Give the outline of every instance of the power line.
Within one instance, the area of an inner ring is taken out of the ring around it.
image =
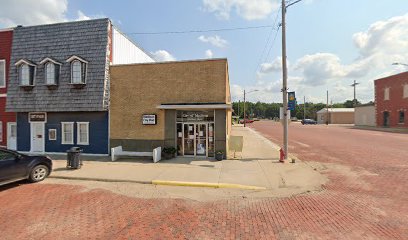
[[[193,30],[177,31],[173,31],[153,32],[134,32],[126,33],[124,34],[143,35],[153,35],[172,34],[182,34],[197,33],[214,32],[229,31],[246,30],[255,29],[268,28],[272,28],[273,30],[274,26],[272,25],[262,25],[260,26],[238,27],[234,28],[225,28],[217,29],[197,30]]]
[[[261,65],[261,62],[267,60],[267,59],[269,56],[272,46],[273,46],[277,36],[278,31],[279,31],[280,26],[279,24],[277,28],[273,28],[272,28],[268,36],[267,41],[262,51],[262,53],[258,61],[256,68],[256,73],[258,71]],[[273,39],[271,47],[269,49],[265,59],[263,61],[264,54],[266,50],[268,45],[269,45],[273,32],[274,29],[276,30],[275,35]],[[280,8],[277,13],[274,21],[273,26],[276,26],[277,21],[279,16],[280,10]]]

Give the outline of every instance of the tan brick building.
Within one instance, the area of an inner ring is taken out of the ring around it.
[[[111,147],[122,146],[125,150],[134,151],[149,151],[158,146],[167,147],[172,146],[178,148],[178,155],[189,156],[202,156],[213,157],[215,151],[226,151],[227,142],[231,128],[231,102],[228,71],[228,64],[226,59],[203,60],[119,65],[109,67],[111,74],[110,143]]]
[[[353,124],[354,122],[354,108],[329,108],[327,112],[327,108],[324,108],[317,112],[317,122],[320,124],[324,124],[328,121],[329,124]]]

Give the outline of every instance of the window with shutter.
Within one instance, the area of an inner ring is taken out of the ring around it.
[[[6,85],[6,61],[4,60],[0,60],[0,88],[4,88]]]

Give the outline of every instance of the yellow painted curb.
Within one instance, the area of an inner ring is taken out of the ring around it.
[[[158,185],[179,186],[199,187],[220,188],[233,188],[237,189],[256,190],[266,190],[266,188],[264,187],[253,186],[247,185],[234,184],[222,183],[218,183],[198,182],[192,182],[174,181],[156,180],[152,180],[152,184]]]

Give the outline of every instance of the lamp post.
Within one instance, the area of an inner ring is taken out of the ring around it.
[[[303,0],[297,0],[286,5],[286,4],[285,0],[282,0],[282,23],[281,21],[282,29],[282,91],[281,89],[283,96],[283,129],[284,131],[283,142],[284,148],[283,146],[284,156],[285,160],[288,159],[288,118],[287,113],[288,107],[287,90],[287,73],[286,50],[286,9],[290,6],[302,1]]]
[[[258,91],[259,90],[253,90],[246,93],[245,89],[244,91],[244,127],[246,127],[246,94],[247,94]]]

